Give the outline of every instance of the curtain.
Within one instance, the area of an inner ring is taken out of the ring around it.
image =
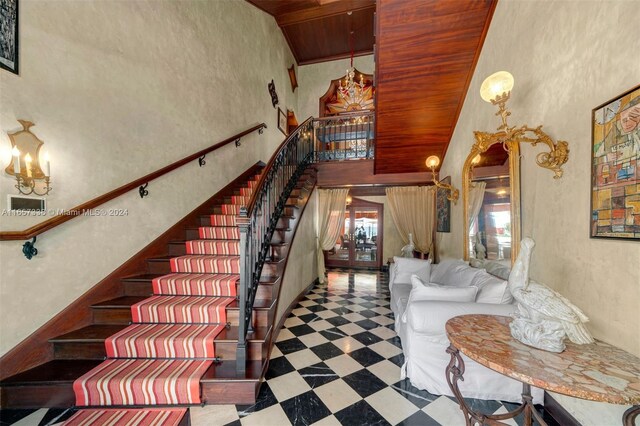
[[[469,251],[470,257],[474,257],[475,227],[478,220],[478,215],[482,206],[485,192],[486,182],[474,182],[469,191],[468,208],[469,240]]]
[[[324,257],[323,250],[330,250],[334,247],[343,229],[346,206],[346,198],[350,189],[347,188],[343,189],[319,189],[318,238],[317,258],[318,268],[318,274],[320,282],[326,282]]]
[[[432,186],[426,187],[394,187],[386,189],[386,193],[390,212],[397,229],[404,243],[408,243],[408,234],[411,233],[416,250],[420,252],[433,254],[434,232],[436,221],[435,200],[436,188]]]

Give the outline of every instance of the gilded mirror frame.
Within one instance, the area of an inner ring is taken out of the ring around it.
[[[484,153],[492,146],[496,144],[502,144],[509,154],[510,196],[511,232],[511,263],[513,264],[518,254],[520,245],[521,235],[520,202],[520,147],[518,141],[510,140],[504,141],[500,139],[488,138],[483,138],[476,134],[476,142],[472,147],[470,152],[465,161],[462,176],[463,232],[463,250],[464,260],[469,261],[469,220],[468,216],[469,210],[468,200],[473,176],[473,161],[476,156]]]

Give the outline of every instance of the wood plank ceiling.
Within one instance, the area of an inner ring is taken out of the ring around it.
[[[437,155],[443,159],[457,121],[497,0],[378,0],[376,37],[377,49],[376,65],[377,97],[375,173],[394,173],[427,171],[424,161],[429,155]]]
[[[246,0],[264,11],[274,16],[284,35],[298,64],[301,65],[351,57],[350,33],[353,29],[353,45],[354,57],[373,53],[374,39],[374,22],[375,0]],[[351,11],[351,15],[346,14]]]
[[[429,155],[437,155],[443,159],[452,135],[496,5],[496,0],[371,0],[246,0],[273,16],[282,30],[295,58],[300,65],[349,57],[351,52],[349,40],[351,26],[354,31],[354,52],[356,56],[372,53],[376,42],[376,151],[374,174],[427,172],[424,162]],[[377,15],[374,39],[374,11]]]

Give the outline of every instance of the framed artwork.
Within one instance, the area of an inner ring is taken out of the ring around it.
[[[591,208],[591,237],[625,239],[640,241],[640,85],[593,109],[592,114],[592,160],[591,169],[592,173]]]
[[[278,124],[278,128],[285,136],[288,135],[287,116],[282,110],[282,109],[278,107],[278,115],[277,120]]]
[[[19,71],[18,65],[19,61],[18,36],[18,0],[0,0],[0,67],[18,75]]]
[[[447,199],[448,191],[445,189],[438,188],[436,192],[436,210],[437,228],[437,232],[450,232],[450,201]],[[451,178],[452,177],[448,176],[441,180],[442,183],[451,184]]]

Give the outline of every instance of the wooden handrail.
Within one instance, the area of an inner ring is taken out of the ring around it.
[[[268,126],[264,123],[261,123],[209,147],[204,149],[133,181],[73,208],[63,214],[59,214],[49,219],[22,231],[14,231],[0,232],[0,241],[11,240],[23,240],[30,239],[74,218],[109,201],[122,195],[182,166],[243,137],[255,131],[261,131]]]
[[[246,216],[244,214],[242,215],[246,217],[250,217],[255,207],[259,193],[259,189],[263,186],[268,174],[268,171],[272,168],[275,161],[279,154],[285,147],[290,140],[309,122],[313,120],[313,117],[309,117],[294,130],[290,134],[282,143],[274,153],[269,161],[263,170],[260,178],[252,194],[246,209]]]

